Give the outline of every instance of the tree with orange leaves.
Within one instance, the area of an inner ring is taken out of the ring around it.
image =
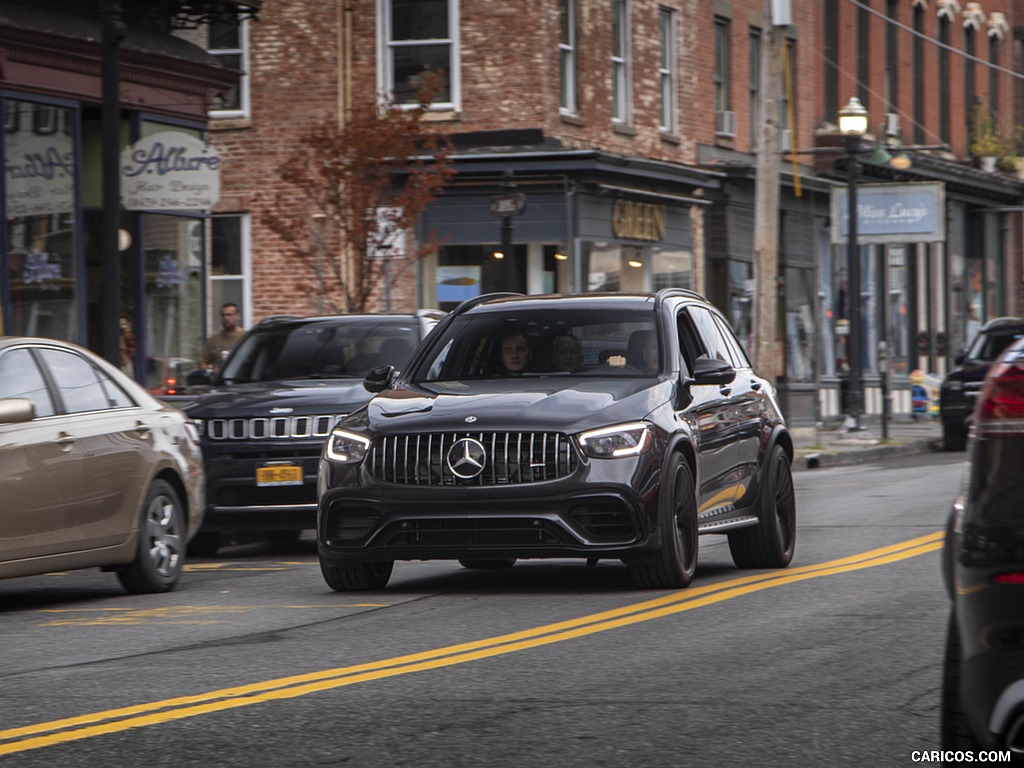
[[[317,312],[370,312],[393,281],[418,260],[435,252],[441,241],[432,231],[415,238],[409,236],[419,217],[456,171],[451,167],[447,142],[439,133],[426,131],[425,118],[440,81],[424,74],[415,105],[369,104],[340,121],[331,115],[301,132],[294,149],[279,167],[282,180],[289,189],[275,196],[266,223],[295,258],[312,272],[311,291],[316,296]]]

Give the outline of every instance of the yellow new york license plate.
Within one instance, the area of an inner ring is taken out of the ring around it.
[[[272,465],[256,468],[256,478],[258,486],[274,486],[301,485],[303,481],[302,466],[290,465]]]

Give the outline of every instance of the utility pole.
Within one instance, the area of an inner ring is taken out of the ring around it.
[[[755,291],[753,310],[754,347],[752,351],[756,368],[774,383],[783,372],[777,346],[778,326],[778,245],[779,193],[781,158],[779,132],[781,90],[783,86],[782,55],[783,35],[788,22],[788,3],[777,0],[765,0],[765,27],[762,34],[761,69],[759,89],[760,112],[756,164],[753,271]]]

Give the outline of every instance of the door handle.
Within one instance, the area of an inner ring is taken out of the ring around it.
[[[136,432],[141,435],[145,435],[151,432],[152,430],[151,426],[141,421],[137,421],[134,428]]]
[[[76,438],[62,431],[59,434],[55,441],[60,447],[63,452],[68,452],[72,449],[73,445],[76,441]]]
[[[752,390],[758,391],[760,390],[762,386],[761,382],[756,381],[752,381],[750,386]]]

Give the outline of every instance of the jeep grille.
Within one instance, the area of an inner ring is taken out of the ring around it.
[[[340,415],[316,415],[256,418],[226,418],[197,421],[201,434],[211,441],[242,440],[302,439],[327,438],[334,426],[345,414]]]
[[[460,432],[384,437],[374,444],[367,464],[370,474],[378,481],[414,485],[462,485],[479,486],[534,483],[566,477],[576,470],[578,460],[570,439],[563,434],[546,432]],[[486,454],[480,474],[470,478],[458,477],[450,468],[447,457],[455,443],[464,438],[476,440],[484,447]]]

